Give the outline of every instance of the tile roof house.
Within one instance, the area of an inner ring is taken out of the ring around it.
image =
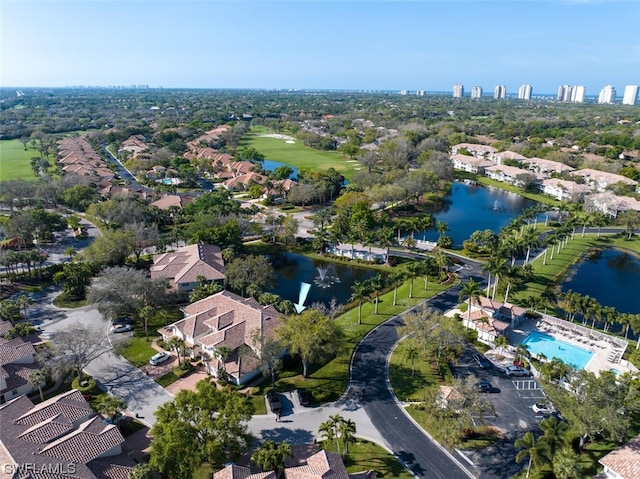
[[[499,181],[508,183],[517,186],[522,186],[522,182],[518,178],[519,175],[527,174],[536,176],[538,180],[542,181],[543,177],[528,170],[506,165],[493,165],[485,168],[485,175],[490,178]]]
[[[575,168],[560,162],[534,157],[532,158],[526,158],[522,160],[522,163],[527,165],[530,170],[548,177],[553,173],[564,173],[574,171]]]
[[[609,453],[600,459],[599,463],[604,466],[603,474],[598,475],[599,478],[614,479],[640,479],[640,435],[638,435],[622,447]]]
[[[276,328],[280,323],[281,314],[272,306],[262,306],[252,298],[244,298],[228,291],[223,291],[188,305],[182,309],[185,314],[185,318],[159,330],[165,342],[175,336],[180,337],[193,351],[193,355],[200,354],[208,372],[216,377],[223,369],[231,380],[237,384],[243,384],[259,374],[257,358],[241,353],[248,348],[258,355],[260,351],[260,345],[254,341],[253,335],[256,330],[263,336],[272,337]],[[216,355],[217,347],[226,346],[232,352],[224,361]]]
[[[511,151],[504,151],[495,154],[495,160],[497,164],[502,164],[504,160],[509,160],[522,161],[528,159],[524,155]]]
[[[200,284],[200,276],[209,281],[225,281],[225,267],[220,248],[216,245],[204,244],[195,244],[181,247],[172,252],[154,255],[153,264],[150,269],[152,279],[164,278],[168,280],[170,287],[179,291],[191,291]]]
[[[336,453],[324,450],[320,450],[318,446],[314,444],[292,446],[292,456],[285,459],[284,479],[377,479],[374,471],[366,471],[348,474],[341,456]],[[229,464],[223,469],[213,474],[213,479],[276,479],[275,472],[255,472],[251,467],[234,464]]]
[[[586,183],[594,187],[597,191],[601,192],[605,190],[607,186],[620,182],[636,187],[638,186],[638,182],[624,176],[593,169],[582,169],[571,172],[572,176],[579,176],[585,179]]]
[[[21,395],[30,393],[37,388],[29,384],[29,375],[40,366],[35,361],[35,350],[32,342],[26,342],[21,338],[7,339],[0,337],[0,404],[15,398]],[[6,329],[4,324],[0,329]],[[8,323],[4,321],[0,323]]]
[[[460,153],[461,150],[465,150],[472,154],[474,157],[481,158],[489,160],[494,161],[496,152],[495,148],[487,145],[466,143],[461,143],[451,147],[451,153],[455,155],[456,154]]]
[[[492,161],[477,157],[458,154],[454,154],[449,158],[452,160],[454,168],[458,170],[462,170],[467,172],[474,173],[484,174],[485,168],[495,165]]]
[[[599,211],[610,217],[615,218],[620,213],[626,211],[635,211],[640,212],[640,202],[633,197],[619,196],[609,192],[604,192],[590,195],[585,198],[585,202],[586,206],[589,211]]]
[[[469,313],[462,314],[463,326],[477,331],[479,341],[489,344],[493,344],[496,338],[501,335],[506,335],[509,329],[515,327],[524,317],[527,309],[508,303],[502,303],[486,297],[479,297],[478,302],[470,305]]]
[[[557,178],[548,178],[542,181],[541,190],[543,193],[553,197],[561,201],[576,201],[593,191],[591,187],[587,185],[568,180],[564,180]]]
[[[124,457],[114,457],[121,455],[124,439],[116,425],[107,425],[93,410],[78,390],[72,390],[35,405],[24,394],[0,406],[0,463],[4,464],[3,477],[38,479],[127,479],[134,465]]]
[[[193,201],[197,197],[194,195],[166,195],[161,198],[151,203],[151,206],[154,206],[162,210],[166,210],[172,207],[177,207],[181,209]]]

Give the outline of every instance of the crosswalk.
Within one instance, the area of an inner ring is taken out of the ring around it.
[[[522,391],[530,391],[541,390],[540,385],[534,380],[528,379],[526,380],[516,380],[512,381],[516,389]]]

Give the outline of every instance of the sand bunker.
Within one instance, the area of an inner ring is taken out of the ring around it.
[[[296,139],[288,135],[278,134],[263,134],[259,136],[262,137],[273,138],[277,139],[290,140],[292,141]]]

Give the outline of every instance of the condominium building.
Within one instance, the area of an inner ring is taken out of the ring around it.
[[[576,103],[583,103],[584,101],[586,90],[584,86],[577,85],[572,87],[571,92],[570,101]]]
[[[425,91],[423,90],[417,90],[415,95],[420,97],[425,95]]]
[[[474,99],[478,99],[482,97],[483,90],[481,86],[474,86],[471,91],[471,98]]]
[[[400,91],[400,95],[405,96],[408,94],[408,91],[403,89],[403,90]]]
[[[571,86],[569,85],[561,85],[558,89],[557,97],[557,101],[566,102],[570,101],[571,97]]]
[[[504,85],[497,85],[494,90],[494,99],[505,99],[506,97],[506,86]]]
[[[638,94],[639,86],[637,85],[627,85],[625,87],[622,104],[625,105],[635,105]]]
[[[615,88],[611,85],[606,85],[600,92],[598,100],[598,104],[614,104],[616,96],[616,92]]]
[[[531,98],[532,90],[532,86],[529,84],[524,84],[519,88],[518,93],[518,99],[526,100],[530,100]]]
[[[460,84],[457,84],[453,86],[453,97],[456,98],[462,98],[464,94],[464,86]]]

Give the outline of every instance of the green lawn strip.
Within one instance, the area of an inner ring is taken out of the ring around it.
[[[398,343],[397,347],[392,354],[389,363],[389,380],[393,390],[400,401],[420,401],[424,396],[427,390],[439,384],[439,379],[431,364],[431,358],[425,357],[424,351],[420,349],[420,358],[414,362],[414,373],[412,374],[411,362],[404,360],[404,352],[410,345],[410,341],[406,340]]]
[[[171,384],[177,381],[179,378],[173,371],[170,372],[165,374],[165,375],[158,377],[155,381],[161,386],[165,388]]]
[[[31,157],[36,157],[40,158],[40,152],[29,144],[26,151],[23,145],[17,138],[13,140],[0,140],[0,181],[3,181],[20,178],[27,180],[36,180],[39,178],[35,176],[30,164]]]
[[[320,151],[306,146],[300,141],[296,139],[294,144],[288,143],[284,140],[262,136],[270,132],[264,127],[253,127],[250,133],[244,136],[240,142],[241,146],[254,148],[264,155],[266,159],[281,162],[302,169],[310,169],[324,171],[333,168],[342,174],[349,180],[355,172],[358,164],[336,151]]]
[[[380,297],[379,314],[375,316],[373,303],[364,303],[362,307],[362,324],[358,325],[358,310],[357,306],[335,319],[342,327],[345,333],[343,352],[322,367],[312,370],[310,377],[306,379],[299,375],[292,377],[279,379],[278,384],[278,390],[291,390],[297,388],[305,388],[310,390],[317,401],[322,402],[336,400],[344,391],[348,381],[351,355],[360,341],[367,333],[380,324],[398,314],[448,288],[449,285],[441,285],[430,282],[428,290],[424,292],[424,282],[418,278],[414,281],[413,298],[408,298],[409,286],[408,280],[398,288],[397,305],[393,307],[393,289]]]
[[[378,478],[392,478],[410,479],[414,477],[391,453],[374,443],[364,440],[358,439],[355,443],[349,445],[349,451],[344,460],[345,465],[348,473],[355,473],[369,470],[373,470]]]

